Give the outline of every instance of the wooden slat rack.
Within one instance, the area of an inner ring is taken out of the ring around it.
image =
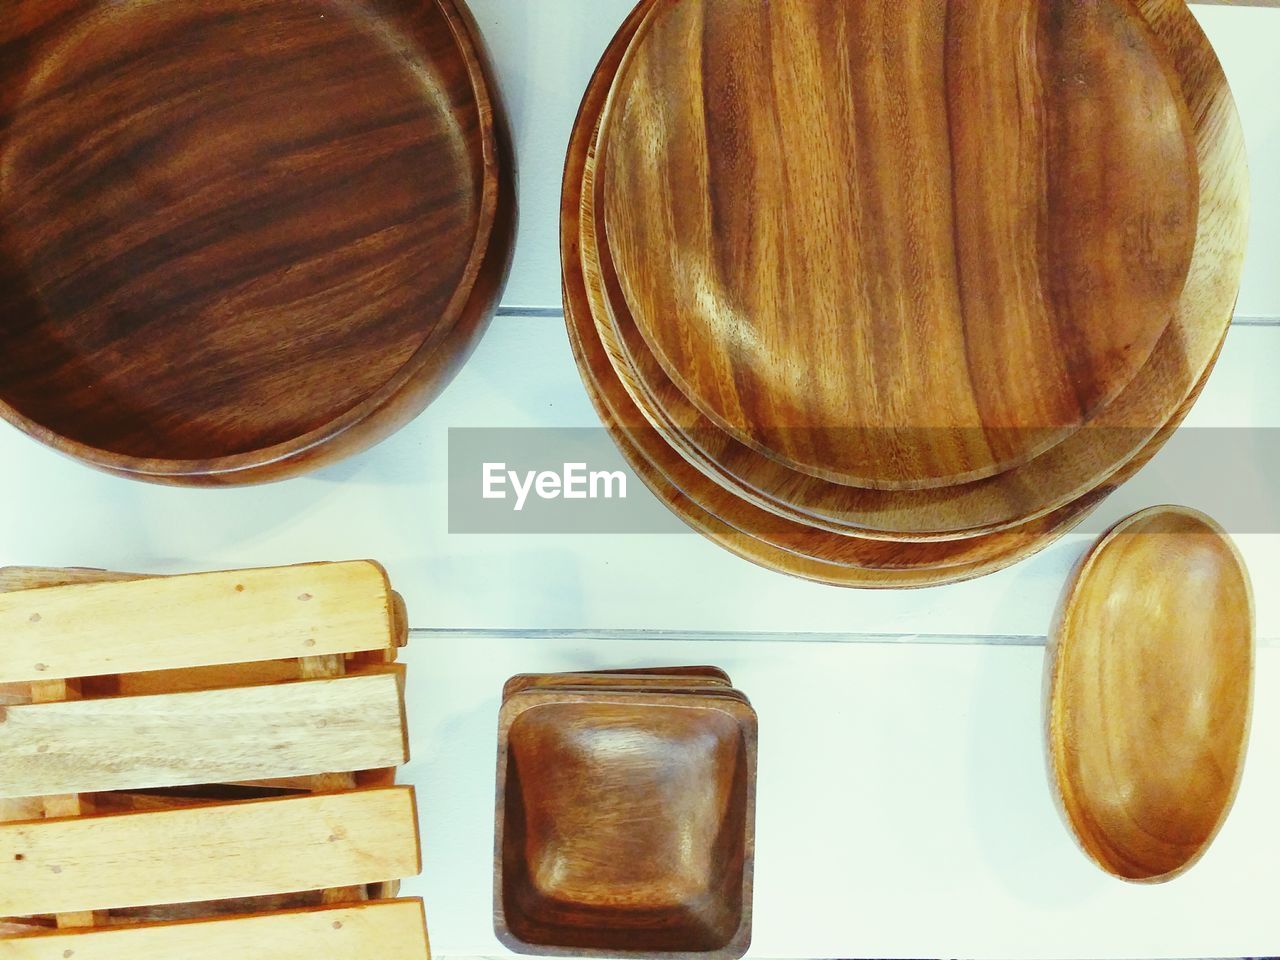
[[[421,855],[413,790],[395,786],[396,769],[408,760],[403,667],[395,661],[409,634],[403,603],[377,563],[354,562],[156,578],[87,570],[0,568],[0,956],[17,960],[109,960],[155,956],[219,960],[229,957],[426,960],[429,950],[421,901],[396,899],[400,880],[421,872]]]

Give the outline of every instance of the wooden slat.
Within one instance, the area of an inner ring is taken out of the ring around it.
[[[352,562],[60,586],[0,594],[0,682],[35,681],[383,650],[396,644],[397,635],[395,606],[384,570],[372,562]]]
[[[190,923],[114,928],[100,931],[64,932],[17,939],[0,945],[0,955],[9,960],[144,960],[356,960],[427,960],[429,955],[422,901],[406,900],[352,905],[333,908]]]
[[[0,824],[0,916],[15,917],[179,902],[217,900],[371,883],[417,875],[421,867],[413,789],[401,788],[256,801],[177,810],[72,819]]]
[[[9,797],[113,791],[313,775],[397,766],[408,759],[402,691],[402,667],[383,667],[376,673],[284,684],[160,695],[10,706],[0,729],[0,796]],[[69,810],[49,815],[75,815],[78,811]]]

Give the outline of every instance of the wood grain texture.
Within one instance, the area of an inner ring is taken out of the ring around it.
[[[1128,0],[1066,0],[1007,8],[959,3],[803,3],[765,6],[721,0],[660,0],[641,28],[620,71],[601,125],[601,215],[627,306],[664,369],[701,411],[741,441],[797,470],[843,483],[897,489],[944,486],[991,475],[1026,462],[1082,425],[1125,387],[1151,355],[1182,289],[1195,241],[1198,178],[1187,109],[1164,51]]]
[[[638,414],[615,370],[618,355],[608,353],[591,315],[599,309],[599,288],[591,279],[590,233],[580,228],[591,220],[591,204],[583,202],[583,178],[590,173],[594,121],[634,26],[647,8],[642,4],[619,33],[602,60],[584,98],[568,153],[562,213],[562,256],[566,312],[571,342],[590,397],[626,459],[658,497],[691,526],[736,554],[771,569],[834,585],[870,588],[919,587],[960,581],[997,571],[1050,545],[1088,514],[1093,507],[1150,460],[1189,411],[1204,380],[1142,453],[1083,500],[1062,509],[1058,516],[999,537],[978,538],[968,543],[896,544],[834,534],[780,518],[739,499],[686,464]]]
[[[495,887],[495,930],[505,946],[522,953],[582,956],[699,956],[724,960],[742,956],[750,942],[754,857],[756,718],[748,704],[733,700],[595,690],[580,693],[531,691],[516,694],[504,704],[500,715]]]
[[[1064,596],[1047,661],[1047,726],[1051,768],[1060,805],[1083,850],[1102,868],[1129,881],[1161,882],[1180,875],[1204,855],[1229,814],[1242,775],[1250,723],[1254,666],[1254,611],[1250,579],[1241,556],[1225,532],[1212,519],[1183,507],[1156,507],[1121,522],[1083,560]]]
[[[1210,45],[1183,4],[1158,0],[1140,4],[1159,40],[1168,44],[1194,116],[1201,181],[1198,241],[1192,269],[1172,321],[1151,358],[1131,385],[1083,430],[1025,466],[986,480],[938,490],[893,492],[864,490],[817,480],[783,466],[736,441],[698,411],[666,375],[630,319],[618,292],[607,250],[599,250],[598,267],[606,296],[605,308],[595,310],[600,333],[629,393],[648,421],[695,467],[745,500],[782,517],[836,532],[898,540],[949,539],[997,530],[1037,518],[1077,500],[1145,447],[1203,380],[1229,323],[1239,285],[1247,227],[1247,177],[1242,134],[1229,88]],[[594,245],[588,236],[586,255],[599,246],[599,222]]]
[[[41,794],[42,815],[47,818],[88,816],[97,812],[96,798],[79,794],[76,785],[64,785],[56,790],[29,791],[30,795]],[[49,680],[30,684],[32,705],[48,704],[78,700],[82,695],[82,686],[79,680]],[[92,911],[59,911],[53,918],[56,928],[84,928],[102,925],[105,920],[105,914]],[[7,719],[7,712],[0,715],[0,719]]]
[[[349,562],[199,574],[125,582],[80,584],[0,594],[0,631],[12,641],[0,649],[0,682],[56,679],[388,649],[396,646],[391,593],[384,569],[372,562]],[[110,624],[111,643],[104,642],[104,624]]]
[[[358,3],[222,0],[197,6],[97,0],[20,1],[0,33],[3,143],[0,159],[0,303],[8,320],[0,329],[0,413],[40,439],[101,468],[162,482],[221,483],[278,479],[366,447],[420,410],[445,383],[486,325],[466,320],[478,306],[486,321],[502,283],[481,282],[487,259],[510,240],[497,223],[504,185],[500,124],[470,20],[454,0],[364,0]]]
[[[349,781],[334,790],[355,787],[349,771],[399,766],[409,760],[403,698],[403,668],[389,668],[382,673],[243,688],[8,707],[0,729],[0,756],[5,757],[0,796],[15,797],[165,787],[344,772]]]
[[[72,931],[5,941],[0,951],[9,960],[125,960],[181,958],[188,960],[316,960],[319,956],[327,960],[430,960],[422,901],[404,900],[176,924],[131,926],[98,931]]]
[[[328,766],[324,772],[311,777],[310,787],[313,792],[322,793],[337,792],[354,789],[357,785],[354,769],[368,769],[381,765],[366,763],[343,763]],[[346,658],[340,654],[305,658],[299,661],[300,674],[307,679],[331,679],[345,676],[347,671]],[[331,888],[322,892],[322,902],[326,904],[350,903],[368,899],[368,887],[358,885],[350,887]],[[399,674],[397,696],[402,742],[400,752],[401,759],[389,766],[393,767],[408,761],[408,734],[404,711],[404,675],[402,669]]]
[[[0,568],[0,593],[5,593],[56,586],[63,586],[80,583],[123,582],[148,579],[148,575],[113,572],[91,568],[55,568],[14,566]]]
[[[96,817],[0,824],[0,916],[17,916],[265,895],[368,883],[416,875],[421,868],[414,794],[409,787]]]

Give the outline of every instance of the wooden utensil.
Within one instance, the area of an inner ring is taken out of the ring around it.
[[[1085,558],[1067,589],[1051,641],[1047,675],[1047,725],[1050,762],[1059,803],[1083,850],[1103,869],[1126,880],[1160,882],[1180,875],[1204,855],[1228,816],[1242,775],[1249,729],[1254,671],[1254,613],[1250,579],[1241,556],[1226,533],[1210,517],[1182,507],[1156,507],[1125,520],[1104,537]]]
[[[759,507],[798,522],[841,533],[898,540],[933,540],[987,533],[1039,517],[1076,500],[1142,449],[1210,368],[1235,304],[1247,232],[1247,183],[1242,136],[1226,79],[1206,38],[1184,5],[1158,1],[1139,4],[1159,40],[1169,46],[1196,119],[1195,136],[1201,154],[1200,233],[1193,270],[1169,329],[1136,380],[1082,431],[1027,465],[982,481],[930,491],[869,491],[817,480],[785,467],[739,443],[699,412],[665,373],[628,314],[596,219],[594,244],[605,297],[603,309],[596,309],[596,321],[625,386],[650,423],[690,462],[720,484]],[[596,182],[596,210],[603,201]]]
[[[580,695],[527,690],[506,701],[500,714],[495,856],[495,930],[504,944],[517,952],[555,955],[738,958],[747,950],[751,931],[757,721],[749,705],[732,700],[699,701],[677,695],[594,691]]]
[[[1148,360],[1180,296],[1195,244],[1198,179],[1190,119],[1162,45],[1128,0],[1057,0],[1010,11],[931,3],[819,3],[764,6],[717,0],[660,0],[640,28],[617,76],[601,126],[601,214],[625,303],[664,370],[704,414],[743,443],[801,472],[841,483],[888,489],[938,487],[986,477],[1025,463],[1081,426],[1121,392]]]
[[[2,39],[9,53],[0,69],[0,222],[0,415],[61,451],[111,472],[160,482],[204,484],[275,480],[362,450],[413,417],[443,388],[485,328],[509,263],[512,199],[507,146],[478,44],[462,0],[365,0],[336,8],[321,2],[222,0],[198,6],[88,0],[18,0]]]
[[[591,322],[590,295],[599,295],[584,280],[585,247],[580,251],[580,216],[589,221],[591,206],[581,204],[581,182],[590,162],[592,120],[636,22],[646,10],[638,7],[606,53],[586,94],[569,149],[562,214],[562,257],[566,310],[571,340],[588,392],[623,454],[653,492],[686,522],[731,551],[768,568],[827,583],[861,587],[909,587],[954,582],[991,573],[1048,546],[1087,514],[1113,487],[1109,484],[1048,522],[1014,534],[954,544],[892,544],[828,534],[782,520],[742,502],[689,467],[637,415],[618,379]],[[1146,463],[1177,426],[1171,422],[1144,455],[1114,479],[1118,484]],[[617,426],[619,418],[630,425],[625,432]],[[1189,411],[1189,401],[1176,420]]]

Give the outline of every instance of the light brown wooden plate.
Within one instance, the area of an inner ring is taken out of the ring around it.
[[[1196,239],[1199,180],[1190,120],[1165,48],[1129,0],[1053,0],[1012,10],[921,2],[746,4],[724,0],[657,0],[624,57],[601,122],[598,210],[625,304],[663,369],[703,414],[738,440],[798,471],[860,488],[915,489],[949,486],[1018,467],[1075,431],[1121,392],[1148,360],[1182,293]]]
[[[377,441],[420,411],[449,379],[482,331],[501,286],[509,251],[510,162],[482,51],[462,0],[368,0],[337,6],[317,0],[216,0],[198,5],[96,0],[16,0],[0,28],[5,55],[0,78],[0,413],[33,436],[87,463],[122,475],[166,483],[217,484],[277,479],[336,460]]]
[[[1051,774],[1062,811],[1082,848],[1102,869],[1130,881],[1161,882],[1180,875],[1204,855],[1227,818],[1242,776],[1250,723],[1254,667],[1254,611],[1250,579],[1242,557],[1221,527],[1203,514],[1180,507],[1156,507],[1125,520],[1104,537],[1083,560],[1065,594],[1047,658],[1047,728]]]
[[[651,424],[691,463],[719,483],[758,506],[792,520],[841,533],[898,540],[946,539],[995,531],[1045,515],[1081,497],[1143,448],[1211,367],[1235,304],[1247,231],[1247,181],[1242,134],[1229,89],[1211,47],[1186,6],[1169,0],[1145,0],[1139,5],[1159,38],[1168,43],[1195,117],[1201,181],[1200,234],[1192,271],[1171,325],[1135,381],[1086,428],[1025,466],[985,480],[944,489],[921,491],[872,491],[821,481],[782,466],[732,438],[697,410],[665,373],[627,313],[606,250],[601,251],[599,267],[608,297],[595,319],[626,387]],[[602,200],[596,183],[596,210]]]
[[[567,158],[562,214],[562,261],[566,312],[571,340],[588,393],[623,454],[656,495],[692,527],[738,555],[763,566],[805,578],[843,586],[889,588],[938,585],[993,573],[1050,545],[1085,517],[1109,492],[1143,466],[1165,442],[1194,402],[1193,396],[1143,453],[1107,484],[1052,517],[1006,533],[965,541],[933,544],[901,544],[833,534],[788,521],[741,501],[685,463],[639,415],[618,378],[592,321],[591,297],[600,295],[586,282],[581,217],[591,218],[591,207],[582,205],[583,181],[590,160],[595,116],[635,21],[645,10],[637,9],[606,52],[584,99]]]

